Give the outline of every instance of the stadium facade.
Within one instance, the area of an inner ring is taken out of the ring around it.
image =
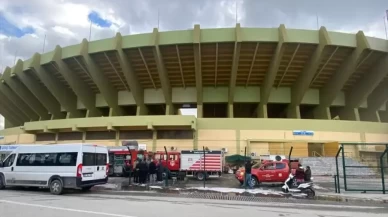
[[[18,60],[13,68],[6,68],[1,78],[0,89],[0,112],[5,118],[5,130],[0,131],[0,144],[46,143],[46,144],[83,142],[103,144],[111,146],[120,145],[123,140],[136,140],[147,145],[147,150],[162,150],[164,146],[170,149],[200,149],[204,146],[214,150],[225,149],[229,154],[243,153],[245,146],[250,154],[286,154],[290,146],[294,146],[294,155],[301,156],[322,155],[331,156],[338,150],[338,143],[356,143],[345,151],[351,155],[358,155],[360,151],[379,152],[382,146],[364,146],[359,144],[366,143],[385,144],[388,140],[388,112],[386,105],[388,98],[388,41],[365,36],[362,31],[352,34],[327,31],[324,26],[318,30],[306,30],[286,29],[283,24],[276,28],[242,28],[238,23],[235,28],[203,29],[198,25],[189,30],[162,32],[155,28],[152,33],[123,36],[119,33],[113,38],[89,42],[85,39],[79,44],[62,48],[58,46],[51,52],[40,54],[36,53],[28,60]],[[179,108],[197,108],[197,117],[180,115]]]

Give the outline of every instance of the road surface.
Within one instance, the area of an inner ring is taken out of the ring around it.
[[[97,193],[71,193],[59,196],[55,196],[44,191],[0,190],[0,217],[28,216],[51,217],[106,217],[184,217],[203,217],[207,216],[216,217],[235,217],[243,215],[245,217],[255,217],[259,216],[274,217],[284,216],[291,217],[343,217],[347,216],[352,217],[364,217],[387,216],[388,210],[386,204],[366,206],[352,206],[349,204],[314,204],[292,203],[262,202],[253,202],[231,201],[196,199],[165,197],[152,197],[152,194],[141,196],[110,195]]]

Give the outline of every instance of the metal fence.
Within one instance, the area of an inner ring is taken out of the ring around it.
[[[384,144],[341,144],[336,156],[336,175],[334,176],[336,193],[340,193],[342,187],[345,191],[376,192],[382,192],[384,195],[388,189],[388,145]]]

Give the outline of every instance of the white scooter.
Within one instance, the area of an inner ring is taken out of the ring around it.
[[[315,196],[315,191],[313,187],[313,182],[309,182],[298,184],[297,183],[296,179],[294,179],[294,176],[290,172],[288,179],[287,179],[282,187],[282,191],[285,193],[299,193],[307,195],[307,198],[314,198]],[[292,188],[295,187],[297,188]]]

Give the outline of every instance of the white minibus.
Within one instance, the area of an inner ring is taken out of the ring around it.
[[[10,186],[41,187],[48,187],[51,193],[58,195],[62,193],[64,189],[77,189],[88,190],[94,186],[107,183],[108,179],[109,160],[108,155],[108,151],[106,147],[89,144],[62,144],[58,145],[20,145],[12,152],[8,156],[3,162],[0,162],[0,189]]]

